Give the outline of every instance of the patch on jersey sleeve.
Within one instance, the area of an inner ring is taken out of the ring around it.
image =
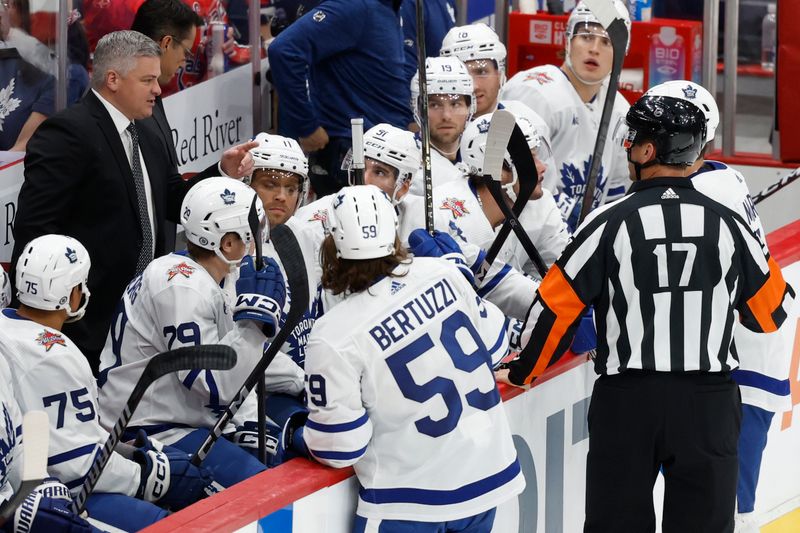
[[[439,209],[446,210],[450,210],[454,218],[459,218],[465,215],[470,213],[464,204],[465,204],[465,200],[447,197],[443,202]]]
[[[55,333],[44,329],[44,331],[38,335],[36,339],[36,343],[40,345],[45,347],[45,351],[49,352],[52,347],[56,345],[66,346],[65,341],[63,337],[60,333]]]
[[[314,212],[312,216],[308,220],[309,222],[318,221],[324,223],[328,218],[328,214],[327,209],[321,209]]]
[[[189,265],[185,262],[182,262],[168,269],[167,273],[168,277],[168,282],[178,275],[182,275],[183,277],[188,278],[194,273],[195,267]]]
[[[535,81],[542,85],[553,82],[553,78],[546,72],[536,72],[528,74],[523,81]]]

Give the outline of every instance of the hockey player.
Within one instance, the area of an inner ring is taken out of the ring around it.
[[[185,371],[157,381],[148,391],[130,422],[129,431],[141,429],[165,442],[189,453],[195,452],[222,411],[231,401],[261,356],[267,340],[276,333],[284,300],[284,282],[277,265],[269,258],[261,271],[255,271],[248,250],[256,238],[247,222],[255,194],[249,186],[226,178],[208,178],[190,189],[181,207],[181,221],[188,240],[187,251],[157,258],[128,285],[114,318],[101,359],[100,402],[103,420],[113,420],[108,415],[119,411],[143,368],[154,355],[183,346],[221,343],[234,347],[238,356],[236,367],[227,371]],[[234,418],[231,429],[239,429],[231,437],[246,450],[220,438],[204,462],[220,485],[227,487],[263,470],[263,466],[250,454],[254,442],[255,396],[251,395]],[[286,355],[279,353],[266,372],[268,391],[296,394],[302,389],[303,372]],[[256,198],[257,217],[264,223],[266,218],[260,201]],[[231,287],[236,269],[239,275],[235,283],[235,299]]]
[[[784,328],[772,334],[755,334],[744,328],[735,328],[734,333],[735,349],[741,366],[732,374],[740,389],[742,400],[742,423],[739,441],[739,472],[737,484],[737,504],[736,533],[757,533],[759,523],[753,513],[762,455],[767,442],[767,434],[775,412],[784,412],[792,408],[789,386],[790,360]],[[693,185],[700,192],[738,213],[754,233],[760,237],[762,246],[767,249],[764,230],[744,177],[741,173],[723,163],[704,159],[706,149],[714,138],[719,122],[719,111],[713,96],[703,87],[691,81],[675,80],[653,87],[645,95],[673,98],[693,104],[703,112],[707,121],[706,144],[700,158],[689,170]]]
[[[566,27],[566,56],[562,66],[544,65],[517,73],[503,88],[500,98],[521,101],[542,116],[549,126],[555,162],[561,175],[558,183],[545,183],[545,187],[553,191],[562,214],[570,229],[574,231],[579,216],[593,149],[597,135],[609,76],[612,67],[613,51],[607,34],[595,16],[584,3],[580,2],[571,13]],[[626,156],[620,145],[625,126],[624,119],[629,106],[622,95],[617,94],[608,128],[609,141],[605,144],[592,208],[619,198],[624,195],[628,181],[628,170]],[[614,0],[614,5],[630,31],[629,10],[621,0]]]
[[[61,330],[63,323],[80,319],[90,298],[86,286],[91,262],[87,250],[74,238],[58,235],[45,235],[27,244],[17,264],[16,277],[17,297],[21,304],[18,310],[7,308],[0,313],[0,352],[12,370],[16,399],[22,412],[45,408],[50,419],[49,473],[62,481],[70,491],[78,491],[93,462],[95,454],[109,437],[99,422],[95,381],[85,357]],[[204,496],[203,489],[213,480],[206,469],[192,466],[187,453],[167,447],[159,451],[146,439],[133,454],[133,461],[113,452],[86,505],[89,514],[96,520],[123,530],[138,530],[164,517],[168,513],[149,502],[180,509]],[[121,410],[110,412],[106,424],[114,424]]]
[[[460,162],[459,149],[460,137],[475,111],[475,103],[473,81],[465,65],[456,57],[436,57],[426,59],[426,75],[428,99],[428,126],[430,131],[431,151],[431,178],[434,186],[458,179],[461,173],[454,163]],[[412,107],[417,125],[422,125],[421,116],[418,75],[411,81]],[[421,170],[418,178],[412,181],[410,193],[423,196],[424,182]]]
[[[318,320],[309,342],[306,366],[310,416],[302,434],[313,458],[337,468],[353,465],[361,487],[354,531],[491,531],[496,506],[522,492],[524,481],[490,366],[508,350],[502,315],[495,307],[479,300],[458,270],[444,261],[427,258],[409,258],[398,240],[396,212],[384,194],[372,185],[344,188],[333,204],[326,223],[330,233],[322,247],[323,283],[328,290],[345,295],[343,301]]]
[[[473,79],[476,104],[475,120],[485,122],[487,128],[493,112],[498,109],[506,109],[515,115],[518,120],[528,120],[535,128],[546,144],[550,146],[550,136],[549,127],[543,118],[529,107],[519,101],[507,100],[500,102],[499,97],[500,91],[506,80],[505,68],[506,56],[506,49],[495,32],[483,23],[476,23],[451,29],[445,37],[441,51],[442,56],[455,56],[465,63]],[[558,176],[552,155],[545,157],[540,153],[540,158],[545,165],[545,183],[553,185],[558,182]]]

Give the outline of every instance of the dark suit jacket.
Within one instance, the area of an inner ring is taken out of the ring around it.
[[[112,119],[98,98],[90,91],[79,103],[51,117],[41,124],[29,142],[25,159],[25,178],[20,192],[14,226],[15,245],[12,260],[13,268],[25,244],[34,238],[49,233],[65,234],[76,238],[87,248],[92,262],[88,285],[92,295],[84,319],[66,327],[64,331],[84,352],[96,372],[98,355],[105,343],[114,311],[126,285],[132,279],[143,238],[139,220],[136,193],[129,161]],[[217,173],[215,164],[186,183],[177,171],[174,150],[170,152],[165,138],[159,134],[153,118],[137,122],[141,151],[151,183],[156,257],[167,253],[165,220],[177,221],[182,200],[191,185],[199,180]]]

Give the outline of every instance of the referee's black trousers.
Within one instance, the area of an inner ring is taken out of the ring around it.
[[[587,462],[586,518],[584,532],[599,533],[642,533],[655,531],[653,488],[659,470],[663,469],[665,488],[662,528],[664,533],[733,533],[738,466],[737,449],[741,417],[740,391],[728,374],[691,374],[627,371],[617,375],[600,377],[595,383],[588,415],[590,445]]]

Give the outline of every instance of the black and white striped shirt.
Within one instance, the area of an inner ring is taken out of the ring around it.
[[[598,344],[595,368],[598,374],[614,374],[630,369],[675,372],[725,372],[739,366],[730,344],[736,318],[747,328],[759,332],[775,331],[786,317],[786,309],[795,293],[782,277],[779,267],[762,249],[760,242],[739,215],[696,191],[688,178],[657,178],[635,183],[626,197],[591,213],[539,287],[523,330],[523,356],[511,364],[510,381],[528,384],[568,348],[575,330],[588,305],[594,305]]]

